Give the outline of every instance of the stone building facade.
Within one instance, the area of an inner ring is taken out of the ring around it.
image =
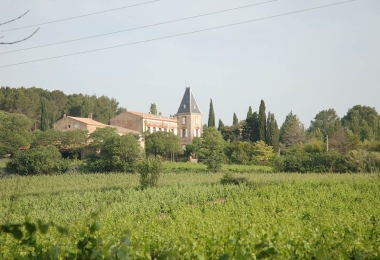
[[[160,115],[155,115],[147,113],[127,111],[109,120],[111,125],[130,129],[142,133],[147,131],[153,133],[157,131],[172,132],[180,138],[182,148],[184,149],[186,145],[192,143],[193,137],[200,137],[203,131],[203,117],[196,101],[190,87],[187,87],[186,89],[178,110],[174,117],[169,117]]]

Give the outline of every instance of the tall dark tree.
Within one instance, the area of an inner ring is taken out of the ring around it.
[[[262,99],[260,105],[259,109],[259,113],[258,128],[258,132],[259,140],[260,140],[265,142],[266,138],[266,109],[265,104],[263,100]]]
[[[249,106],[249,109],[247,113],[247,118],[246,116],[247,119],[251,117],[253,113],[252,110],[251,106]]]
[[[218,125],[218,129],[220,132],[222,128],[225,127],[225,126],[221,119],[219,119]]]
[[[246,119],[246,122],[243,128],[243,140],[253,142],[259,141],[258,129],[259,125],[259,119],[258,114],[259,113],[255,112],[250,117]]]
[[[40,127],[41,131],[45,132],[46,131],[49,129],[49,123],[48,116],[46,108],[46,104],[45,101],[42,101],[41,106],[41,116]]]
[[[215,118],[213,104],[212,99],[210,99],[210,105],[209,114],[208,123],[208,127],[215,127]]]
[[[291,112],[286,116],[286,118],[280,130],[280,139],[281,143],[285,145],[286,148],[289,148],[296,144],[304,141],[305,139],[305,130],[303,125],[300,121],[296,115]]]
[[[273,147],[274,152],[277,152],[279,148],[279,131],[277,122],[275,119],[274,114],[271,114],[269,111],[267,119],[266,143]]]
[[[150,107],[150,114],[157,115],[157,107],[155,103],[152,103]]]
[[[234,113],[233,116],[233,125],[239,124],[238,123],[238,119],[236,113]]]

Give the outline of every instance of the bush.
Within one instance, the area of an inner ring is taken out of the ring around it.
[[[21,151],[17,151],[12,157],[11,161],[7,163],[6,169],[10,172],[18,174],[26,175],[45,174],[58,173],[62,173],[66,171],[68,167],[68,163],[66,160],[62,160],[62,156],[57,148],[53,146],[47,146],[45,147],[38,147],[27,150]]]
[[[100,152],[99,156],[95,155],[91,156],[88,165],[88,170],[95,172],[113,172],[117,171],[124,172],[133,172],[135,169],[135,163],[141,156],[141,148],[138,139],[139,138],[132,134],[128,134],[121,136],[111,136],[107,138],[101,146]]]
[[[238,185],[247,184],[250,182],[244,177],[235,177],[230,173],[225,173],[220,181],[220,183],[223,185]]]
[[[332,150],[327,152],[317,153],[308,153],[301,149],[297,149],[286,153],[282,156],[278,157],[274,160],[274,167],[277,172],[284,172],[315,173],[324,173],[328,172],[335,173],[341,173],[349,171],[349,163],[346,157],[342,155],[336,151]]]
[[[156,187],[158,184],[158,180],[163,167],[162,159],[159,157],[155,158],[150,158],[145,160],[138,164],[137,169],[140,175],[140,184],[142,189],[144,189],[150,187]]]

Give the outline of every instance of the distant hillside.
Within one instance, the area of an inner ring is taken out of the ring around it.
[[[35,87],[29,88],[19,87],[21,88],[1,87],[0,90],[0,110],[13,113],[22,113],[29,117],[34,123],[33,128],[39,128],[41,117],[41,103],[45,101],[50,127],[65,114],[69,116],[88,117],[91,113],[94,120],[107,124],[109,123],[109,119],[125,111],[125,108],[119,107],[119,103],[114,98],[110,98],[106,96],[102,96],[98,97],[94,95],[75,94],[67,95],[63,92],[59,90],[50,91]]]

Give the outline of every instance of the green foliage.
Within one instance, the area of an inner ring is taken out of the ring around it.
[[[266,140],[266,132],[267,128],[266,121],[266,109],[265,104],[263,100],[261,100],[260,107],[259,106],[258,124],[258,141],[262,141],[265,142]]]
[[[98,158],[94,158],[93,160],[89,162],[89,171],[108,172],[120,171],[123,172],[133,172],[135,169],[135,164],[138,159],[141,158],[141,148],[138,139],[139,138],[132,134],[128,134],[121,136],[111,136],[106,139],[102,145],[100,150],[100,154]]]
[[[274,152],[276,152],[277,153],[279,149],[279,130],[277,122],[273,113],[268,112],[267,122],[266,139],[266,143],[271,146],[273,147]]]
[[[15,152],[11,160],[7,165],[7,171],[22,175],[50,174],[57,173],[62,173],[66,171],[68,166],[67,161],[61,159],[61,155],[59,151],[56,147],[52,146],[47,146],[45,147],[40,147],[32,148],[28,150],[20,151]]]
[[[41,117],[40,126],[40,130],[44,132],[48,130],[49,128],[49,124],[48,113],[47,113],[45,101],[42,101],[41,104]]]
[[[245,124],[243,128],[243,140],[246,141],[255,142],[259,140],[259,117],[256,111],[251,116],[247,118]]]
[[[96,95],[88,96],[90,95],[76,94],[65,95],[62,91],[56,90],[50,91],[39,88],[26,88],[22,87],[20,88],[0,87],[0,110],[13,113],[21,113],[27,116],[34,124],[33,129],[40,129],[41,119],[41,100],[46,104],[47,120],[50,121],[50,125],[60,119],[61,119],[64,114],[72,116],[83,117],[87,117],[92,113],[93,119],[103,123],[108,124],[110,118],[126,110],[125,108],[118,107],[118,103],[115,99],[104,96],[97,97]]]
[[[258,141],[253,144],[252,155],[252,160],[255,164],[264,165],[268,165],[274,156],[273,147],[272,147],[268,145],[263,141]]]
[[[222,128],[225,127],[225,126],[221,119],[219,119],[218,125],[218,129],[220,132]]]
[[[48,131],[43,132],[39,130],[34,130],[33,133],[33,137],[34,135],[33,141],[31,145],[32,148],[43,146],[43,147],[46,146],[53,145],[59,149],[62,145],[66,132],[63,132],[58,130],[52,129],[46,130]]]
[[[246,165],[250,163],[251,162],[254,151],[252,150],[254,149],[252,144],[248,142],[240,141],[236,141],[238,142],[233,142],[228,146],[226,150],[226,154],[232,164],[239,164]]]
[[[118,135],[116,131],[116,128],[110,127],[105,127],[103,128],[98,128],[93,132],[89,135],[88,140],[90,141],[89,145],[88,145],[90,149],[94,151],[94,152],[99,151],[104,142],[107,138],[119,136]]]
[[[349,168],[352,172],[359,173],[379,173],[380,171],[380,153],[376,152],[371,152],[363,150],[352,150],[348,152],[346,156],[349,164]]]
[[[209,117],[208,120],[208,127],[213,127],[217,126],[215,124],[215,118],[213,104],[212,99],[210,99]]]
[[[352,131],[353,135],[358,135],[362,141],[365,140],[379,140],[380,138],[379,123],[380,117],[378,113],[374,108],[366,106],[356,105],[348,110],[347,114],[342,118],[342,125],[346,128]]]
[[[221,184],[224,185],[238,185],[247,184],[250,182],[244,177],[234,177],[232,173],[227,173],[225,174],[224,174],[220,181]]]
[[[170,154],[175,153],[179,153],[179,154],[183,153],[181,146],[179,137],[174,134],[175,133],[169,132],[160,131],[149,134],[145,137],[145,147],[147,156],[151,155],[164,157],[167,159]]]
[[[340,131],[341,131],[341,122],[335,110],[330,108],[331,109],[320,111],[311,122],[308,132],[311,133],[318,131],[322,133],[324,139],[327,136],[331,137]]]
[[[309,139],[307,143],[303,144],[302,147],[306,152],[311,153],[321,153],[326,150],[326,146],[324,142],[317,139]]]
[[[41,176],[26,178],[10,178],[0,180],[0,188],[3,198],[0,207],[0,259],[7,259],[227,259],[347,259],[379,259],[380,239],[378,196],[379,180],[376,175],[362,174],[240,174],[235,177],[246,177],[250,185],[220,185],[223,173],[207,174],[162,174],[159,188],[143,190],[137,189],[139,176],[130,174],[106,174]],[[98,212],[97,216],[91,216],[91,212]],[[29,219],[24,220],[24,215],[29,215]]]
[[[194,157],[192,158],[197,158],[198,151],[200,150],[201,146],[201,139],[198,137],[194,137],[192,143],[193,144],[190,144],[186,145],[185,156],[188,157],[191,155]]]
[[[220,130],[225,141],[229,141],[231,142],[238,141],[242,139],[241,131],[243,130],[245,123],[243,120],[242,122],[240,122],[231,126],[225,126],[220,129]]]
[[[31,143],[33,136],[31,131],[31,127],[32,123],[25,115],[0,111],[0,156],[3,155],[15,152],[17,149],[22,148],[27,146]]]
[[[274,167],[276,171],[281,172],[290,172],[309,173],[313,172],[318,173],[342,173],[350,171],[349,162],[347,158],[336,151],[332,150],[327,152],[317,153],[309,153],[304,150],[301,145],[299,145],[288,151],[282,156],[277,157],[274,161]]]
[[[149,108],[150,114],[157,115],[158,114],[157,109],[157,107],[155,103],[152,103],[150,106],[150,110]]]
[[[303,124],[300,121],[296,115],[291,112],[286,116],[286,118],[283,124],[280,129],[280,137],[279,135],[280,142],[284,144],[286,148],[289,148],[298,143],[304,142],[305,138],[305,132]]]
[[[203,159],[203,163],[207,165],[209,170],[213,172],[217,172],[221,167],[226,160],[224,153],[224,150],[226,146],[226,142],[223,139],[223,137],[219,131],[216,128],[212,127],[206,129],[202,135],[201,140],[202,140],[201,144],[201,148],[199,152],[200,158]]]
[[[235,125],[239,123],[236,113],[234,113],[233,116],[233,125]]]
[[[140,184],[142,189],[145,189],[149,187],[157,187],[159,178],[162,171],[163,165],[162,159],[159,157],[155,158],[149,158],[139,163],[137,167],[137,171],[139,172],[140,176]]]
[[[355,150],[360,149],[361,146],[360,137],[352,132],[351,130],[347,129],[338,132],[330,138],[329,139],[329,147],[333,148],[341,153],[346,153],[351,150]]]

